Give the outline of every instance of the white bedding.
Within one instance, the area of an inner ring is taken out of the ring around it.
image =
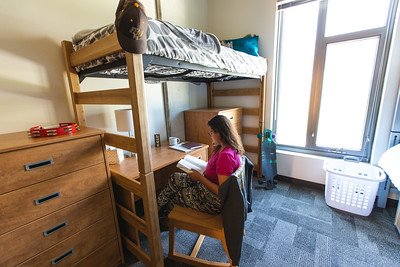
[[[400,189],[400,144],[390,148],[385,152],[384,152],[379,161],[378,164],[386,173],[390,178],[393,184],[393,185],[397,187],[397,189]]]

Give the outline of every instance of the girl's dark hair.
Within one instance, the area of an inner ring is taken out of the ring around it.
[[[242,142],[240,137],[238,133],[237,132],[236,128],[234,128],[230,120],[226,117],[222,115],[217,115],[207,122],[209,123],[208,124],[214,133],[219,133],[221,140],[224,144],[228,145],[235,149],[240,155],[244,155],[244,150]],[[214,150],[218,150],[220,148],[220,144],[214,148]]]

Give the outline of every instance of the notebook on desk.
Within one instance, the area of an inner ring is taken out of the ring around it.
[[[189,149],[182,146],[182,144],[176,144],[178,145],[170,146],[169,147],[169,148],[183,152],[188,153],[194,150],[190,149]]]
[[[203,145],[201,143],[193,142],[183,142],[185,143],[180,144],[184,147],[188,149],[193,149],[191,150],[201,148]]]
[[[203,145],[201,143],[191,142],[183,142],[185,143],[180,143],[176,145],[172,146],[168,146],[172,149],[173,149],[187,153],[199,148],[201,148]]]

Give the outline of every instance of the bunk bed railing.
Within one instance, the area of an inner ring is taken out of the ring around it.
[[[242,89],[226,89],[214,90],[213,92],[213,96],[249,96],[253,95],[254,96],[258,96],[260,95],[260,91],[259,88],[246,88]]]
[[[132,152],[137,153],[136,141],[135,138],[109,133],[105,133],[104,136],[104,140],[106,145],[112,146],[118,148]]]
[[[91,104],[114,105],[130,105],[131,103],[130,99],[131,95],[129,87],[122,89],[118,89],[102,90],[86,92],[78,92],[74,93],[75,102],[78,104]]]
[[[258,108],[243,108],[243,115],[255,116],[259,116],[258,115],[260,111],[260,109]],[[258,133],[257,131],[256,135]]]
[[[265,119],[264,109],[265,99],[266,77],[267,76],[263,75],[260,80],[259,87],[255,88],[250,88],[220,89],[216,89],[214,83],[210,83],[207,88],[208,102],[208,107],[215,107],[214,100],[215,97],[231,97],[250,96],[254,96],[258,97],[258,107],[254,108],[242,107],[243,112],[242,114],[246,116],[254,116],[258,117],[258,127],[242,127],[242,134],[246,134],[256,136],[264,131]],[[257,146],[243,144],[245,151],[251,153],[257,154],[257,164],[255,164],[255,170],[257,170],[257,176],[261,178],[261,139],[258,139]]]
[[[123,51],[118,41],[116,33],[115,32],[110,35],[95,42],[77,51],[71,53],[70,58],[71,66],[74,67],[78,66],[96,59],[118,52]]]

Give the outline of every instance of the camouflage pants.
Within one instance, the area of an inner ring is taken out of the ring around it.
[[[197,181],[194,181],[185,173],[176,172],[171,175],[166,186],[162,190],[157,198],[157,202],[160,209],[160,213],[167,216],[174,206],[176,204],[180,206],[185,207],[212,214],[217,214],[221,212],[221,205],[219,197],[213,193],[201,183]]]

